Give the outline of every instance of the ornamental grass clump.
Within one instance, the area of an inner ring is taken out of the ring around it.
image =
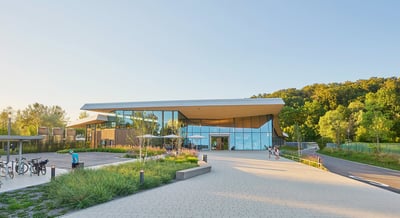
[[[70,173],[56,177],[49,185],[49,196],[53,196],[57,205],[67,205],[72,208],[79,209],[84,208],[108,201],[119,197],[129,195],[141,190],[155,187],[169,183],[175,179],[176,171],[191,168],[198,166],[194,161],[193,157],[183,155],[166,160],[150,160],[145,163],[137,162],[133,162],[112,166],[108,166],[97,170],[87,169],[77,169]],[[142,169],[144,172],[144,183],[140,185],[139,176]]]
[[[130,177],[118,173],[106,171],[102,169],[96,170],[84,169],[86,170],[77,170],[69,174],[62,175],[58,177],[50,183],[49,191],[51,196],[55,196],[57,203],[61,205],[64,204],[70,205],[74,208],[84,208],[111,200],[116,197],[134,193],[135,189],[135,181],[130,179]]]

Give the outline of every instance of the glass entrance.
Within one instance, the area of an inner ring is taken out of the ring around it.
[[[211,149],[214,150],[229,150],[229,136],[211,136]]]

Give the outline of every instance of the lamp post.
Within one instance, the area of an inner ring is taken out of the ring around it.
[[[350,128],[347,128],[347,144],[346,142],[347,146],[348,151],[349,150],[350,136],[349,138],[350,132]]]
[[[8,136],[11,136],[11,112],[9,112],[8,115]],[[9,162],[10,150],[10,142],[8,139],[7,148],[7,163]]]

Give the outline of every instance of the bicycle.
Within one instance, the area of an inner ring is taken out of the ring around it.
[[[5,177],[9,176],[8,177],[12,179],[14,178],[14,170],[13,172],[14,165],[14,161],[12,161],[12,166],[10,166],[9,167],[8,162],[1,161],[3,162],[0,162],[0,168],[1,176]]]
[[[46,172],[46,164],[48,163],[48,159],[39,162],[39,161],[40,158],[35,158],[28,162],[29,167],[31,172],[31,176],[33,174],[37,174],[39,177],[40,173],[45,176]]]
[[[40,170],[39,172],[39,167],[38,160],[41,158],[35,158],[33,159],[30,160],[32,161],[28,161],[28,164],[31,174],[29,175],[36,174],[39,176]]]
[[[18,158],[16,158],[15,172],[19,175],[22,175],[26,173],[27,173],[28,169],[29,171],[29,166],[26,162],[26,158],[22,157],[22,158],[20,163]]]
[[[40,160],[38,170],[43,174],[41,175],[45,175],[46,173],[46,164],[50,161],[47,159],[42,161],[41,162]]]

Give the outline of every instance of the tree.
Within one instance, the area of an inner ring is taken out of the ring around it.
[[[65,127],[66,123],[65,115],[65,111],[59,106],[46,106],[36,103],[32,105],[28,105],[26,109],[22,110],[18,110],[15,123],[19,133],[22,135],[37,135],[38,127],[44,126],[49,128],[58,127]]]
[[[326,112],[322,105],[318,102],[317,101],[313,101],[311,102],[307,101],[304,106],[302,110],[304,114],[305,120],[303,129],[304,135],[305,140],[314,141],[312,140],[317,140],[319,136],[318,128],[318,124],[320,117],[324,115]]]
[[[366,140],[371,141],[370,135],[366,134],[370,131],[367,126],[372,124],[372,118],[368,118],[367,122],[361,118],[369,111],[381,111],[385,117],[392,122],[390,138],[384,139],[390,141],[396,141],[400,142],[400,77],[384,78],[371,77],[370,79],[363,80],[361,79],[354,82],[348,81],[341,83],[315,84],[306,86],[301,89],[296,89],[292,88],[279,90],[270,94],[260,94],[256,97],[277,97],[281,98],[285,101],[285,105],[279,116],[280,123],[283,131],[289,134],[288,140],[296,140],[292,137],[294,132],[294,124],[297,123],[301,129],[305,140],[317,140],[321,136],[319,133],[319,120],[326,112],[335,110],[341,106],[348,109],[344,115],[344,119],[349,122],[345,132],[349,129],[354,138],[362,141]]]
[[[11,112],[11,115],[13,110],[12,107],[7,107],[7,108],[3,110],[0,114],[0,135],[7,135],[8,133],[8,129],[9,115]],[[12,128],[11,130],[13,130]],[[12,120],[11,121],[12,123]]]
[[[80,112],[79,117],[79,119],[83,119],[89,117],[89,113],[86,111],[82,111],[84,112]]]
[[[157,121],[159,120],[157,116],[153,113],[147,113],[144,111],[135,111],[132,115],[131,117],[132,121],[132,125],[131,127],[133,131],[129,132],[131,133],[127,135],[129,141],[130,141],[134,144],[140,145],[139,146],[139,154],[141,162],[145,162],[144,161],[147,156],[147,146],[149,143],[149,138],[144,137],[144,135],[148,134],[152,135],[157,134],[157,130],[159,125]],[[145,148],[145,155],[143,155],[143,148]],[[146,143],[147,140],[147,145]]]
[[[381,88],[375,93],[369,93],[366,95],[365,106],[365,110],[358,118],[359,127],[357,131],[358,139],[363,139],[369,141],[376,141],[378,148],[379,153],[379,144],[380,140],[384,140],[388,141],[393,134],[392,128],[394,125],[396,116],[393,112],[396,107],[396,96],[393,96],[393,94],[385,88]]]
[[[342,140],[345,138],[347,130],[348,125],[348,121],[346,120],[345,113],[346,108],[342,107],[344,106],[340,106],[335,110],[328,111],[325,115],[320,118],[319,123],[319,132],[321,136],[329,138],[333,140],[337,145],[340,148]]]
[[[301,145],[302,137],[301,130],[298,124],[296,123],[294,126],[294,136],[293,136],[296,141],[297,141],[298,145],[298,155],[300,158],[301,154]]]
[[[304,123],[304,120],[303,113],[300,108],[296,108],[288,106],[285,106],[279,115],[279,119],[281,122],[281,127],[284,132],[288,133],[289,137],[289,140],[294,140],[293,136],[294,134],[294,126],[295,124]]]
[[[391,133],[391,131],[390,130],[393,125],[393,123],[389,120],[381,113],[380,114],[379,112],[375,114],[373,120],[372,118],[371,133],[375,137],[378,149],[378,152],[380,152],[380,139],[386,140],[390,137]]]

